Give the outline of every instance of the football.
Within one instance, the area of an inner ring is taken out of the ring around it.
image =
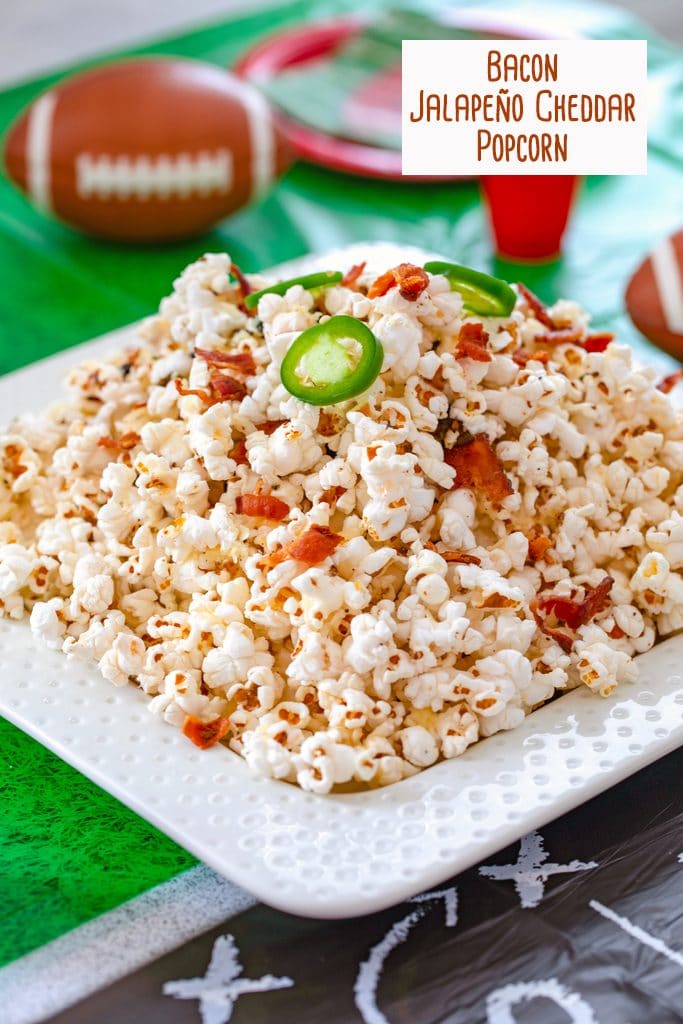
[[[625,298],[627,310],[636,327],[649,339],[677,358],[683,359],[683,229],[662,241],[640,265],[628,283]]]
[[[264,97],[252,86],[218,67],[188,60],[147,58],[103,65],[68,78],[38,97],[11,127],[4,144],[5,173],[38,207],[80,230],[111,239],[154,242],[196,235],[263,193],[286,168],[289,162],[286,146]]]

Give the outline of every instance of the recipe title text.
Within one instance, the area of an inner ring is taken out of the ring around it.
[[[643,101],[646,78],[646,43],[567,40],[540,43],[526,42],[440,41],[405,41],[403,60],[403,174],[548,173],[646,173],[646,120]]]

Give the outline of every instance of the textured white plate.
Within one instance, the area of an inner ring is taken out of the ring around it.
[[[285,783],[253,779],[241,759],[222,747],[203,752],[193,747],[179,732],[148,713],[145,696],[133,688],[115,689],[98,674],[36,644],[27,625],[1,622],[0,627],[0,712],[210,865],[272,906],[307,916],[342,917],[375,911],[442,881],[611,786],[683,743],[683,637],[671,639],[639,659],[641,680],[604,701],[583,689],[568,694],[532,714],[519,729],[479,742],[464,755],[381,791],[318,798]],[[39,407],[57,394],[59,374],[81,358],[131,342],[132,327],[0,379],[0,405],[3,421],[22,409]],[[388,246],[358,246],[285,265],[286,274],[317,267],[347,265],[367,257],[381,268],[405,258],[423,260],[425,253]]]

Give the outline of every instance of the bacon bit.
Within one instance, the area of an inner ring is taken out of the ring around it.
[[[236,372],[251,376],[256,373],[256,367],[252,353],[248,351],[233,353],[225,353],[217,351],[204,349],[195,347],[195,354],[201,358],[210,365],[228,367]]]
[[[406,263],[401,263],[394,271],[397,285],[398,284],[400,293],[403,298],[410,301],[416,301],[419,296],[429,286],[429,278],[426,272],[422,268]]]
[[[537,320],[544,325],[554,331],[555,326],[548,312],[546,305],[529,289],[522,283],[518,283],[518,289],[520,294],[524,299],[530,311]]]
[[[230,725],[228,718],[220,716],[208,723],[203,722],[187,714],[182,727],[183,734],[201,749],[207,749],[218,743],[228,732]]]
[[[290,421],[283,419],[277,420],[267,420],[255,425],[257,430],[264,432],[268,436],[272,435],[279,427]]]
[[[312,526],[284,549],[287,553],[286,558],[292,558],[298,562],[303,562],[307,565],[319,565],[337,549],[344,539],[340,534],[333,534],[333,531],[326,526]]]
[[[192,395],[200,398],[209,406],[229,400],[241,400],[247,393],[244,383],[219,372],[214,372],[211,376],[209,384],[209,390],[186,388],[179,379],[175,379],[175,386],[179,395],[184,396]]]
[[[358,290],[356,287],[358,279],[364,271],[366,265],[366,261],[361,262],[361,263],[353,265],[344,275],[341,282],[341,285],[354,290]]]
[[[229,457],[239,465],[248,465],[248,459],[246,445],[246,439],[240,439],[229,454]]]
[[[285,502],[278,498],[270,495],[256,494],[245,494],[238,497],[236,501],[236,509],[239,514],[276,521],[282,521],[290,513],[290,508]]]
[[[242,309],[244,298],[252,292],[252,288],[241,270],[237,264],[231,262],[230,267],[230,272],[237,281],[238,283],[240,294],[240,301],[239,305]]]
[[[541,599],[538,603],[539,610],[547,614],[554,614],[557,619],[565,624],[574,631],[591,621],[596,615],[607,607],[609,596],[615,580],[607,574],[595,588],[585,584],[586,595],[581,603],[571,598],[560,597],[551,595]]]
[[[387,293],[396,283],[393,269],[381,275],[370,285],[367,294],[368,298],[375,298],[380,297]]]
[[[529,352],[523,349],[519,349],[512,354],[512,358],[515,363],[521,367],[524,367],[531,360],[537,361],[546,365],[550,358],[550,353],[544,350],[540,350],[536,352]]]
[[[673,389],[683,378],[683,369],[679,369],[665,377],[657,384],[657,389],[665,394],[669,394]]]
[[[340,486],[333,486],[323,491],[320,497],[320,502],[326,502],[331,506],[336,504],[337,501],[346,493],[347,489]]]
[[[278,551],[268,556],[262,561],[270,568],[288,559],[300,561],[310,566],[318,565],[333,553],[344,538],[326,527],[315,525]]]
[[[185,387],[177,377],[174,382],[177,391],[180,396],[194,396],[199,397],[204,400],[207,404],[214,404],[212,397],[208,392],[201,389],[193,389]]]
[[[543,560],[547,551],[552,545],[551,539],[541,534],[537,534],[527,538],[529,542],[528,557],[528,561],[535,562]]]
[[[210,378],[210,388],[215,401],[236,400],[240,400],[248,393],[245,384],[241,381],[228,375],[223,374],[219,372],[214,372]]]
[[[443,551],[437,552],[447,563],[454,563],[470,565],[470,564],[480,566],[481,564],[481,559],[477,556],[471,555],[463,552],[452,550]]]
[[[455,354],[456,358],[468,358],[480,362],[490,362],[493,356],[485,349],[489,336],[481,323],[464,323],[460,329]]]
[[[582,333],[581,327],[569,327],[567,328],[554,328],[543,335],[537,337],[535,341],[541,344],[546,344],[555,345],[571,343],[577,344],[581,343]]]
[[[106,449],[118,451],[129,451],[141,442],[141,436],[135,432],[131,431],[124,434],[119,438],[103,437],[97,440],[98,446]]]
[[[409,301],[415,301],[428,286],[429,278],[427,274],[422,268],[407,263],[403,263],[386,272],[376,279],[370,287],[367,294],[369,298],[379,297],[387,293],[394,285],[398,286],[401,296]]]
[[[490,501],[499,502],[513,493],[513,487],[490,443],[485,436],[478,436],[464,444],[445,450],[444,459],[447,464],[456,470],[456,478],[452,490],[466,487],[483,492]]]
[[[601,353],[605,351],[608,346],[614,339],[615,335],[610,332],[603,332],[590,335],[583,340],[583,347],[587,352],[592,353],[596,352]]]
[[[572,343],[591,353],[603,353],[614,338],[614,334],[608,332],[582,337],[582,330],[578,327],[552,329],[535,339],[537,343],[554,345]]]
[[[543,634],[547,636],[559,644],[563,651],[568,654],[572,651],[573,645],[573,638],[559,630],[547,626],[536,613],[534,613],[537,624]]]

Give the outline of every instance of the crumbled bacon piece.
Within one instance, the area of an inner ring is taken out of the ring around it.
[[[248,351],[227,353],[199,348],[195,348],[195,353],[206,362],[210,365],[227,367],[238,373],[242,373],[248,376],[254,375],[256,371],[256,367],[252,353]]]
[[[515,363],[521,367],[524,367],[531,360],[546,364],[550,358],[550,353],[546,351],[542,350],[534,352],[530,352],[523,349],[519,349],[512,354],[512,358]]]
[[[610,332],[603,332],[590,335],[583,340],[582,345],[585,350],[590,353],[602,353],[614,339],[615,335]]]
[[[357,281],[364,271],[366,265],[366,261],[353,265],[344,275],[341,284],[346,287],[357,291]]]
[[[320,501],[328,503],[331,506],[335,504],[346,492],[348,489],[340,486],[333,486],[326,489],[320,494]]]
[[[288,559],[300,561],[310,566],[318,565],[333,553],[344,538],[326,527],[315,525],[309,529],[279,550],[266,557],[263,561],[268,569]]]
[[[236,511],[240,514],[277,521],[285,519],[290,511],[290,507],[282,500],[271,495],[257,494],[246,494],[237,497],[236,504]]]
[[[230,452],[229,457],[235,461],[239,465],[248,465],[248,459],[246,445],[246,440],[243,438],[238,441]]]
[[[282,425],[289,421],[282,419],[276,420],[267,420],[256,424],[256,429],[261,431],[270,436]]]
[[[444,551],[439,551],[438,554],[448,563],[454,563],[481,566],[481,559],[477,556],[471,555],[464,552],[453,550],[448,550]]]
[[[683,369],[679,369],[663,378],[657,385],[657,389],[665,394],[669,394],[673,389],[683,378]]]
[[[582,334],[582,329],[578,327],[566,327],[564,328],[553,328],[546,333],[535,338],[535,342],[541,344],[555,345],[571,343],[578,344],[581,342]]]
[[[559,630],[550,627],[546,625],[544,620],[534,610],[534,616],[538,627],[544,635],[557,642],[564,652],[569,654],[573,647],[573,638]]]
[[[429,278],[426,272],[422,268],[406,263],[401,263],[394,271],[396,282],[399,287],[399,292],[404,299],[411,301],[415,301],[429,285]]]
[[[135,432],[131,431],[122,435],[117,439],[109,437],[103,437],[98,440],[98,446],[104,448],[114,451],[129,451],[141,442],[141,436]]]
[[[187,714],[182,727],[183,734],[201,749],[207,749],[215,745],[227,734],[230,724],[227,718],[220,716],[208,723],[201,721]]]
[[[182,384],[180,379],[176,378],[174,382],[177,392],[181,397],[190,396],[195,396],[200,398],[208,404],[213,404],[213,400],[210,393],[202,389],[191,389]]]
[[[459,332],[455,354],[457,358],[469,358],[475,361],[482,362],[491,361],[492,357],[485,347],[489,337],[481,323],[473,323],[469,322],[462,325]]]
[[[396,283],[393,271],[390,270],[379,276],[370,286],[367,293],[369,299],[380,297],[387,293]]]
[[[549,330],[546,334],[539,336],[535,339],[536,343],[555,345],[571,343],[576,345],[591,353],[603,353],[614,338],[614,334],[607,332],[590,335],[583,337],[583,330],[578,327],[567,327]]]
[[[555,325],[550,316],[546,305],[529,289],[522,283],[517,286],[520,294],[524,299],[531,314],[542,324],[551,329],[555,329]]]
[[[245,384],[241,381],[231,376],[216,371],[211,375],[209,384],[214,401],[236,400],[240,400],[248,393]]]
[[[538,610],[549,615],[553,613],[557,620],[566,624],[570,629],[575,630],[591,621],[598,614],[606,608],[609,601],[609,597],[614,581],[611,576],[606,575],[596,587],[586,584],[584,588],[585,594],[583,601],[577,601],[573,598],[568,598],[551,595],[540,599],[538,603]]]
[[[242,305],[244,298],[252,292],[251,286],[237,264],[231,262],[230,267],[230,272],[237,281],[239,287],[241,300],[240,305]]]
[[[499,502],[513,493],[513,487],[489,441],[485,436],[478,436],[464,444],[445,450],[444,459],[447,464],[456,470],[456,477],[452,490],[464,487],[483,492],[490,501]]]
[[[232,377],[215,371],[210,377],[209,390],[188,388],[178,379],[174,380],[176,389],[181,396],[195,396],[201,398],[208,406],[229,400],[241,400],[247,393],[244,383]]]
[[[379,297],[387,293],[394,285],[398,286],[401,296],[410,301],[415,301],[428,286],[429,278],[427,274],[422,268],[407,263],[403,263],[383,274],[373,282],[367,293],[369,298]]]
[[[551,539],[542,534],[536,534],[527,538],[529,543],[528,552],[528,560],[531,562],[536,562],[543,559],[547,551],[552,545]]]

